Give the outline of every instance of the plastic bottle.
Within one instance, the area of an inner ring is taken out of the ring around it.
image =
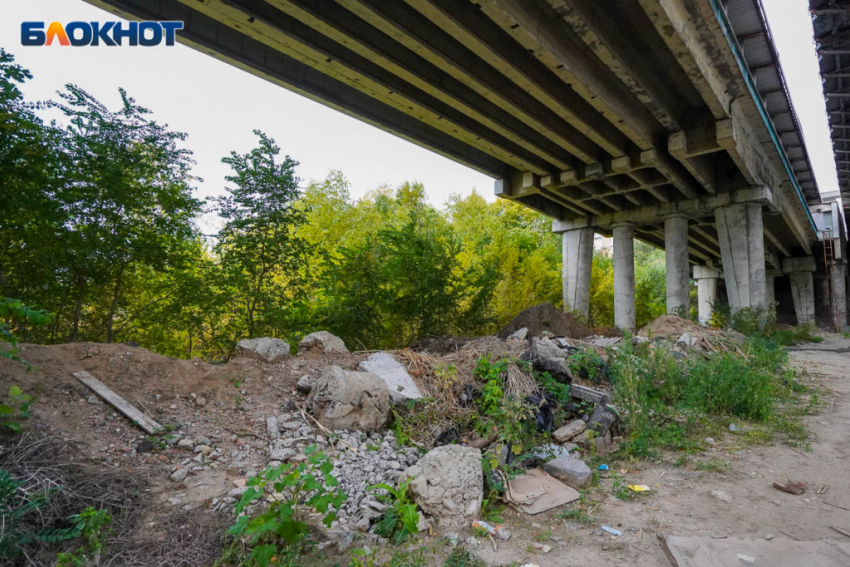
[[[490,534],[502,540],[510,539],[511,533],[509,529],[501,525],[493,526],[486,522],[479,520],[475,520],[472,524],[472,528],[479,528],[485,530]]]

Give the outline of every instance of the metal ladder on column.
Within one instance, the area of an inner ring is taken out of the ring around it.
[[[826,300],[829,306],[829,312],[833,327],[835,327],[835,311],[833,307],[831,298],[832,292],[831,288],[832,284],[832,276],[834,260],[834,254],[832,234],[832,230],[828,228],[824,230],[823,246],[825,271],[826,273],[826,284],[825,288],[826,294]]]

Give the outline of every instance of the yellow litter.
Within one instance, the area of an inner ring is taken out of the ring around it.
[[[644,492],[652,490],[649,486],[645,485],[628,485],[628,488],[634,492]]]

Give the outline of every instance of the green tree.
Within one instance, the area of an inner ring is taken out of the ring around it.
[[[254,132],[259,138],[259,145],[246,154],[233,153],[221,161],[231,166],[233,174],[225,178],[234,186],[226,188],[228,194],[214,199],[217,212],[225,222],[216,250],[219,255],[224,275],[228,278],[235,302],[244,319],[244,333],[253,338],[259,330],[278,332],[289,314],[286,308],[300,293],[307,252],[305,240],[295,232],[304,221],[304,211],[294,205],[301,195],[295,173],[296,162],[287,156],[280,163],[277,158],[281,150],[271,138],[259,131]]]

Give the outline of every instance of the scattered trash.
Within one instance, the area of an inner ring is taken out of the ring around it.
[[[491,535],[498,537],[499,539],[506,540],[510,538],[512,532],[507,528],[500,525],[494,526],[482,520],[474,520],[471,524],[473,528],[478,528],[487,531]]]
[[[645,492],[652,491],[650,487],[646,485],[628,485],[628,488],[634,492]]]
[[[505,496],[507,501],[525,513],[532,515],[537,514],[579,499],[580,495],[577,491],[539,469],[533,469],[524,474],[519,476],[508,482]]]
[[[535,564],[528,563],[520,566],[521,567],[540,567],[539,565]]]
[[[806,490],[805,484],[798,482],[791,481],[789,480],[785,485],[775,482],[773,483],[773,487],[784,492],[795,495],[800,495],[805,494]]]
[[[817,490],[816,494],[825,494],[829,489],[829,485],[824,485],[819,489]]]
[[[618,537],[622,537],[622,532],[619,531],[606,525],[600,525],[601,529],[608,533]]]
[[[598,470],[603,471],[609,471],[609,467],[607,464],[603,464],[601,465],[600,465]]]
[[[749,565],[754,565],[755,563],[755,558],[741,553],[737,553],[737,559],[742,563],[740,564]]]
[[[736,424],[732,423],[729,426],[729,430],[735,432],[736,432],[740,431],[739,427]]]
[[[526,397],[525,400],[534,406],[534,414],[538,431],[543,432],[552,430],[554,426],[555,412],[559,407],[558,403],[552,395],[541,389],[531,395]]]
[[[548,553],[553,549],[550,545],[538,543],[535,543],[534,546],[536,549],[540,549],[543,553]]]

